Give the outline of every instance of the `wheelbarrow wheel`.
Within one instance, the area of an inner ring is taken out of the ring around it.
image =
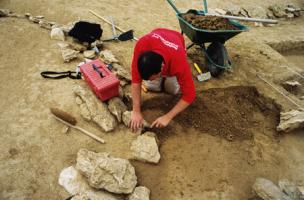
[[[223,44],[219,42],[212,42],[208,47],[206,51],[206,65],[207,65],[210,72],[213,77],[217,77],[224,72],[225,68],[225,66],[228,62],[230,65],[230,59],[229,61],[228,53],[224,45],[225,44]],[[218,66],[223,66],[221,67]]]

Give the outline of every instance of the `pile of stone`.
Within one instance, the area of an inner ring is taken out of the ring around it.
[[[77,22],[67,23],[69,24],[63,25],[59,24],[55,22],[46,20],[44,16],[40,15],[38,16],[34,16],[29,13],[22,15],[14,13],[7,9],[0,9],[0,17],[10,17],[23,18],[27,19],[31,22],[37,24],[42,28],[50,30],[50,35],[51,39],[61,41],[58,45],[61,51],[64,62],[69,62],[74,59],[78,58],[81,53],[83,58],[93,59],[97,57],[99,53],[100,49],[102,49],[103,45],[102,41],[98,40],[90,45],[87,43],[83,43],[76,40],[69,36],[68,35],[69,32],[74,26]]]
[[[298,184],[298,185],[286,179],[283,179],[278,182],[279,187],[269,180],[264,178],[257,178],[253,186],[253,190],[258,197],[264,200],[300,200],[304,199],[304,188],[303,186]]]
[[[136,187],[137,185],[137,178],[134,168],[128,160],[120,158],[113,157],[107,153],[96,153],[82,148],[78,153],[76,166],[71,166],[62,170],[59,177],[59,184],[65,188],[68,193],[73,196],[72,200],[81,199],[112,200],[149,200],[150,192],[148,188],[141,186]]]
[[[304,9],[291,3],[286,5],[281,5],[277,4],[270,6],[266,9],[262,7],[258,6],[246,6],[242,7],[237,5],[231,5],[229,8],[225,9],[221,9],[217,8],[213,10],[211,8],[210,11],[211,12],[222,15],[230,15],[243,17],[254,18],[268,19],[283,18],[287,18],[291,19],[303,15],[303,11]]]
[[[115,97],[109,100],[108,103],[101,102],[93,93],[89,88],[85,88],[81,86],[74,86],[74,93],[76,97],[76,103],[79,105],[81,114],[84,120],[97,124],[104,132],[108,132],[112,131],[122,122],[126,127],[129,124],[131,116],[131,112],[127,111],[127,107],[119,97]],[[160,159],[160,154],[158,148],[158,141],[156,136],[153,132],[148,132],[142,135],[139,134],[144,130],[139,128],[138,132],[138,136],[132,143],[130,148],[133,156],[133,159],[153,163],[158,163]],[[149,126],[148,122],[144,122],[145,127]]]

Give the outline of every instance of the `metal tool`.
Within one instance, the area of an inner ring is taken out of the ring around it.
[[[201,69],[199,67],[195,62],[194,65],[194,66],[197,71],[199,74],[197,76],[197,80],[200,82],[205,81],[211,79],[211,74],[210,72],[204,73],[202,73]]]
[[[101,16],[95,12],[91,10],[88,11],[91,13],[100,19],[101,19],[105,22],[111,25],[113,23],[110,22],[106,19]],[[127,31],[126,31],[115,25],[115,28],[118,30],[122,32],[129,32]],[[132,38],[136,41],[138,41],[138,38],[134,37]]]
[[[113,37],[109,39],[103,40],[103,42],[111,41],[115,40],[116,41],[125,41],[130,40],[134,38],[133,31],[134,30],[131,30],[124,32],[121,34],[117,36],[116,31],[115,24],[113,19],[111,16],[111,22]]]

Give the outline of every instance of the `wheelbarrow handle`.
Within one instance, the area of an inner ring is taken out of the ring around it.
[[[208,7],[207,0],[204,0],[204,7],[205,13],[208,13]]]
[[[177,13],[175,14],[180,14],[181,13],[174,4],[171,0],[167,0],[167,1],[175,11]]]

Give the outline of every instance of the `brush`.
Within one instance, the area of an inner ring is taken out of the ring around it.
[[[73,128],[78,130],[87,135],[102,143],[105,143],[105,141],[101,138],[90,132],[84,129],[77,126],[76,127],[77,122],[76,118],[71,115],[68,113],[57,108],[50,108],[51,113],[53,114],[54,118],[66,125]]]

